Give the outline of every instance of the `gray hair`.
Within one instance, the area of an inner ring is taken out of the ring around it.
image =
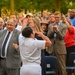
[[[15,20],[11,18],[10,19],[9,18],[7,22],[10,20],[12,20],[15,26],[16,24],[16,20]]]

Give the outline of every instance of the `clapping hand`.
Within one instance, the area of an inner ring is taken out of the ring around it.
[[[56,25],[54,26],[52,26],[54,32],[56,30],[57,31],[58,30],[58,26]]]

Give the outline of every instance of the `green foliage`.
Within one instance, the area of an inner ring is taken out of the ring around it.
[[[75,2],[72,0],[63,0],[63,2],[61,4],[61,13],[62,13],[66,14],[68,10],[68,9],[75,8]],[[72,1],[73,1],[73,2],[72,3]],[[71,3],[71,4],[70,5],[70,3]]]
[[[37,11],[47,10],[55,12],[56,8],[56,3],[57,5],[56,1],[57,2],[56,0],[14,0],[15,2],[14,1],[15,5],[14,3],[15,7],[15,10],[19,12],[21,12],[23,10],[27,10],[32,11],[36,10]],[[75,1],[74,3],[75,0],[61,0],[64,2],[61,2],[60,9],[61,7],[61,12],[64,13],[66,13],[69,7],[70,8],[74,8],[75,6]],[[10,9],[10,0],[0,0],[0,8],[7,7],[5,8]],[[72,1],[73,1],[73,4],[72,5],[68,4]]]
[[[53,2],[53,0],[15,0],[15,9],[17,9],[17,11],[22,11],[24,9],[31,10],[29,11],[36,10],[38,11],[43,10],[47,10],[45,9],[50,10],[54,9],[55,5]]]
[[[69,1],[68,3],[67,0],[63,0],[62,4],[61,2],[61,8],[60,6],[61,10],[61,14],[62,13],[66,14],[68,10]]]
[[[8,5],[9,1],[10,0],[0,0],[0,8],[5,7]]]
[[[31,4],[32,4],[31,0],[15,0],[15,9],[20,12],[21,11],[25,9],[31,9],[32,8]]]

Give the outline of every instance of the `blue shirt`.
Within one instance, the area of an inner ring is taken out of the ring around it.
[[[75,16],[74,18],[70,18],[70,20],[73,26],[75,26]]]

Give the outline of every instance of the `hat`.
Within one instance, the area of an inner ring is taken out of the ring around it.
[[[45,20],[43,20],[42,19],[41,24],[47,24],[49,23]]]
[[[31,16],[32,18],[33,14],[31,13],[27,13],[26,17],[29,16]]]

